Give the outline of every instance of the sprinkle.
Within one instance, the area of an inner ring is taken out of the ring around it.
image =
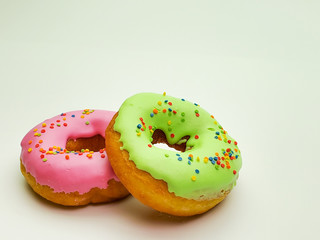
[[[137,128],[141,129],[142,125],[140,123],[139,125],[138,123]]]
[[[150,113],[150,117],[153,117],[154,115],[154,113]]]
[[[169,154],[165,154],[165,157],[169,157]]]
[[[39,144],[37,144],[36,143],[35,148],[38,148],[39,146]]]
[[[148,144],[148,147],[151,148],[153,146],[150,144]]]
[[[63,120],[64,122],[66,119],[66,117],[64,117]]]
[[[211,114],[211,118],[214,118],[213,114],[212,116]]]
[[[225,164],[222,163],[221,166],[223,169],[225,166]]]
[[[43,162],[46,162],[47,160],[47,158],[43,158]]]
[[[178,160],[181,161],[182,161],[182,157],[179,157]]]
[[[181,99],[181,101],[185,101],[185,99]]]
[[[69,155],[65,155],[65,159],[68,160],[69,160],[70,156],[69,158]]]
[[[168,108],[168,111],[170,112],[174,111],[170,108]]]
[[[42,127],[46,127],[47,126],[46,123],[42,123]]]
[[[79,116],[82,118],[84,118],[84,115]]]
[[[196,176],[193,175],[191,178],[192,181],[196,181]]]
[[[168,102],[169,105],[172,106],[172,102]]]
[[[32,148],[28,148],[28,149],[29,154],[32,150]]]
[[[62,126],[60,125],[62,124],[57,124],[58,127]]]
[[[85,124],[88,125],[89,125],[89,121],[86,121]]]
[[[76,115],[72,115],[70,116],[74,118],[75,116]]]
[[[208,157],[204,157],[204,163],[207,163],[208,161]]]
[[[39,129],[34,129],[33,132],[35,132]]]
[[[200,171],[197,169],[195,169],[195,173],[198,174],[199,174]]]
[[[157,109],[153,109],[153,113],[156,114],[158,113],[158,110]]]
[[[29,140],[28,142],[29,146],[32,142],[32,140]]]
[[[164,103],[168,103],[168,100],[165,100]]]
[[[161,106],[162,104],[162,102],[160,101],[158,101],[158,105]]]
[[[196,113],[196,117],[199,117],[201,115],[198,113]]]
[[[43,129],[42,128],[41,133],[45,133],[46,131],[47,130]]]
[[[86,155],[88,158],[92,158],[92,154],[88,154]]]
[[[229,148],[227,148],[226,151],[229,152],[232,150]]]
[[[234,144],[237,145],[237,143],[238,142],[234,141]]]
[[[172,133],[171,135],[170,133],[170,137],[173,138],[176,136]]]
[[[105,158],[105,154],[101,154],[101,158]]]
[[[140,136],[141,134],[141,132],[139,132],[138,131],[137,136]]]
[[[57,121],[56,119],[56,122],[60,122],[59,118]]]
[[[163,96],[166,96],[166,92],[163,92]]]
[[[176,156],[180,156],[181,155],[177,153]]]
[[[164,109],[162,111],[163,113],[167,113],[165,112],[168,110]]]
[[[230,144],[231,142],[231,140],[226,141]]]
[[[236,170],[233,170],[233,171],[234,176],[237,172]]]
[[[199,155],[197,158],[198,163],[200,160]]]
[[[67,123],[63,123],[63,126],[67,126]]]
[[[168,123],[169,127],[172,123],[171,120],[169,120]]]
[[[195,139],[199,139],[199,136],[197,135],[195,135]]]
[[[176,114],[178,112],[175,110],[173,110],[173,114]]]
[[[44,154],[41,154],[40,157],[42,160],[44,158]]]
[[[188,164],[191,165],[191,161],[189,159]]]

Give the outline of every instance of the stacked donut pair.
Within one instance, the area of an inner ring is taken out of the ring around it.
[[[21,170],[27,181],[34,191],[43,197],[53,202],[68,206],[75,206],[93,203],[109,202],[126,197],[130,193],[143,203],[159,211],[178,216],[189,216],[206,212],[224,199],[235,185],[242,162],[239,148],[236,141],[230,137],[214,117],[201,108],[198,104],[168,96],[166,94],[140,93],[129,98],[124,102],[117,113],[103,110],[91,110],[75,111],[64,113],[42,122],[29,131],[22,141],[21,164]],[[172,148],[165,149],[158,147],[157,143],[164,143]]]

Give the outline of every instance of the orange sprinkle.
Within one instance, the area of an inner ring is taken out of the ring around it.
[[[29,146],[32,142],[32,140],[31,140],[28,142]]]
[[[153,109],[153,113],[157,114],[158,112],[158,110],[157,109]]]
[[[213,114],[212,116],[211,114],[211,118],[214,118]]]
[[[84,115],[81,115],[81,118],[84,118]]]
[[[92,156],[92,154],[87,154],[86,156],[89,158],[93,157]]]
[[[65,158],[67,160],[69,160],[70,157],[68,156],[70,155],[66,155]]]
[[[164,112],[162,113],[166,113],[167,110],[165,109],[161,110]]]
[[[39,140],[39,143],[43,143],[43,140]]]
[[[204,157],[204,163],[207,163],[208,161],[208,157]]]
[[[217,152],[214,154],[217,156],[219,156],[219,153]]]
[[[38,130],[36,129],[32,130],[35,132]]]

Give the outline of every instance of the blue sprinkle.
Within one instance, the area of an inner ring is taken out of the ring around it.
[[[165,100],[164,103],[168,103],[168,100]]]
[[[195,169],[195,173],[198,174],[199,174],[200,171],[197,169]]]
[[[216,132],[216,135],[220,135],[220,132]]]
[[[232,153],[229,153],[229,157],[233,156],[232,155]]]
[[[181,155],[177,153],[176,156],[180,156]]]
[[[76,115],[72,115],[70,116],[74,118],[75,116]]]
[[[137,128],[141,129],[142,125],[140,123],[139,125],[138,123]]]
[[[191,160],[193,159],[189,156],[188,159]]]
[[[62,112],[60,116],[63,116],[64,112],[63,114]]]
[[[60,151],[56,151],[56,153],[60,153]]]
[[[214,157],[214,160],[217,161],[218,159],[218,157]]]
[[[236,155],[236,160],[238,157],[238,155]]]
[[[215,136],[215,139],[218,139],[218,136]]]
[[[75,152],[73,153],[77,155],[79,153]]]
[[[189,159],[188,164],[191,165],[191,161]]]
[[[183,101],[185,101],[185,99],[180,99]]]
[[[182,161],[182,158],[180,157],[177,159],[180,161]]]
[[[150,117],[153,117],[154,115],[154,113],[150,113]]]
[[[198,106],[198,104],[196,103],[193,104],[196,106]]]
[[[213,166],[216,162],[214,160],[210,162],[213,164]]]
[[[171,112],[173,110],[170,108],[167,109]]]
[[[209,157],[209,161],[213,161],[213,158],[211,157]]]

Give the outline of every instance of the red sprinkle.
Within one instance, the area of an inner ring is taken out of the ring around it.
[[[105,154],[101,154],[101,158],[105,158]]]
[[[151,148],[153,146],[151,144],[147,144],[149,145],[147,146]]]
[[[100,149],[99,152],[102,153],[104,152],[104,149]]]
[[[216,163],[219,165],[220,165],[220,161],[219,159]]]
[[[228,140],[229,145],[231,142],[231,140]]]
[[[223,169],[225,166],[225,164],[222,163],[221,166]]]
[[[60,122],[60,120],[56,120],[56,122]]]
[[[234,141],[234,144],[237,145],[237,143],[238,142]]]
[[[172,102],[168,102],[169,105],[172,106]]]
[[[176,137],[175,136],[173,133],[169,136],[172,138]]]
[[[142,117],[138,118],[141,120],[139,121],[143,121],[143,118]]]
[[[229,148],[227,148],[226,151],[229,152],[232,150]]]
[[[43,129],[42,128],[41,133],[45,133],[46,131],[47,130]]]
[[[196,113],[196,117],[199,117],[201,115],[198,113]]]
[[[67,160],[69,160],[69,155],[66,155],[65,158]]]
[[[39,146],[39,144],[37,144],[36,143],[35,148],[38,148]]]
[[[44,157],[43,153],[42,155],[41,153],[40,158],[43,159]]]
[[[238,172],[235,170],[233,170],[233,174],[236,174]]]
[[[199,136],[197,135],[195,135],[195,139],[199,139]]]
[[[173,109],[173,114],[176,114],[178,112],[174,110]]]
[[[64,123],[63,126],[67,126],[67,123]]]
[[[167,110],[165,109],[161,110],[164,112],[162,113],[166,113]]]
[[[148,128],[150,129],[148,130],[152,130],[152,126],[150,124]]]
[[[50,128],[53,129],[55,127],[51,125]]]

